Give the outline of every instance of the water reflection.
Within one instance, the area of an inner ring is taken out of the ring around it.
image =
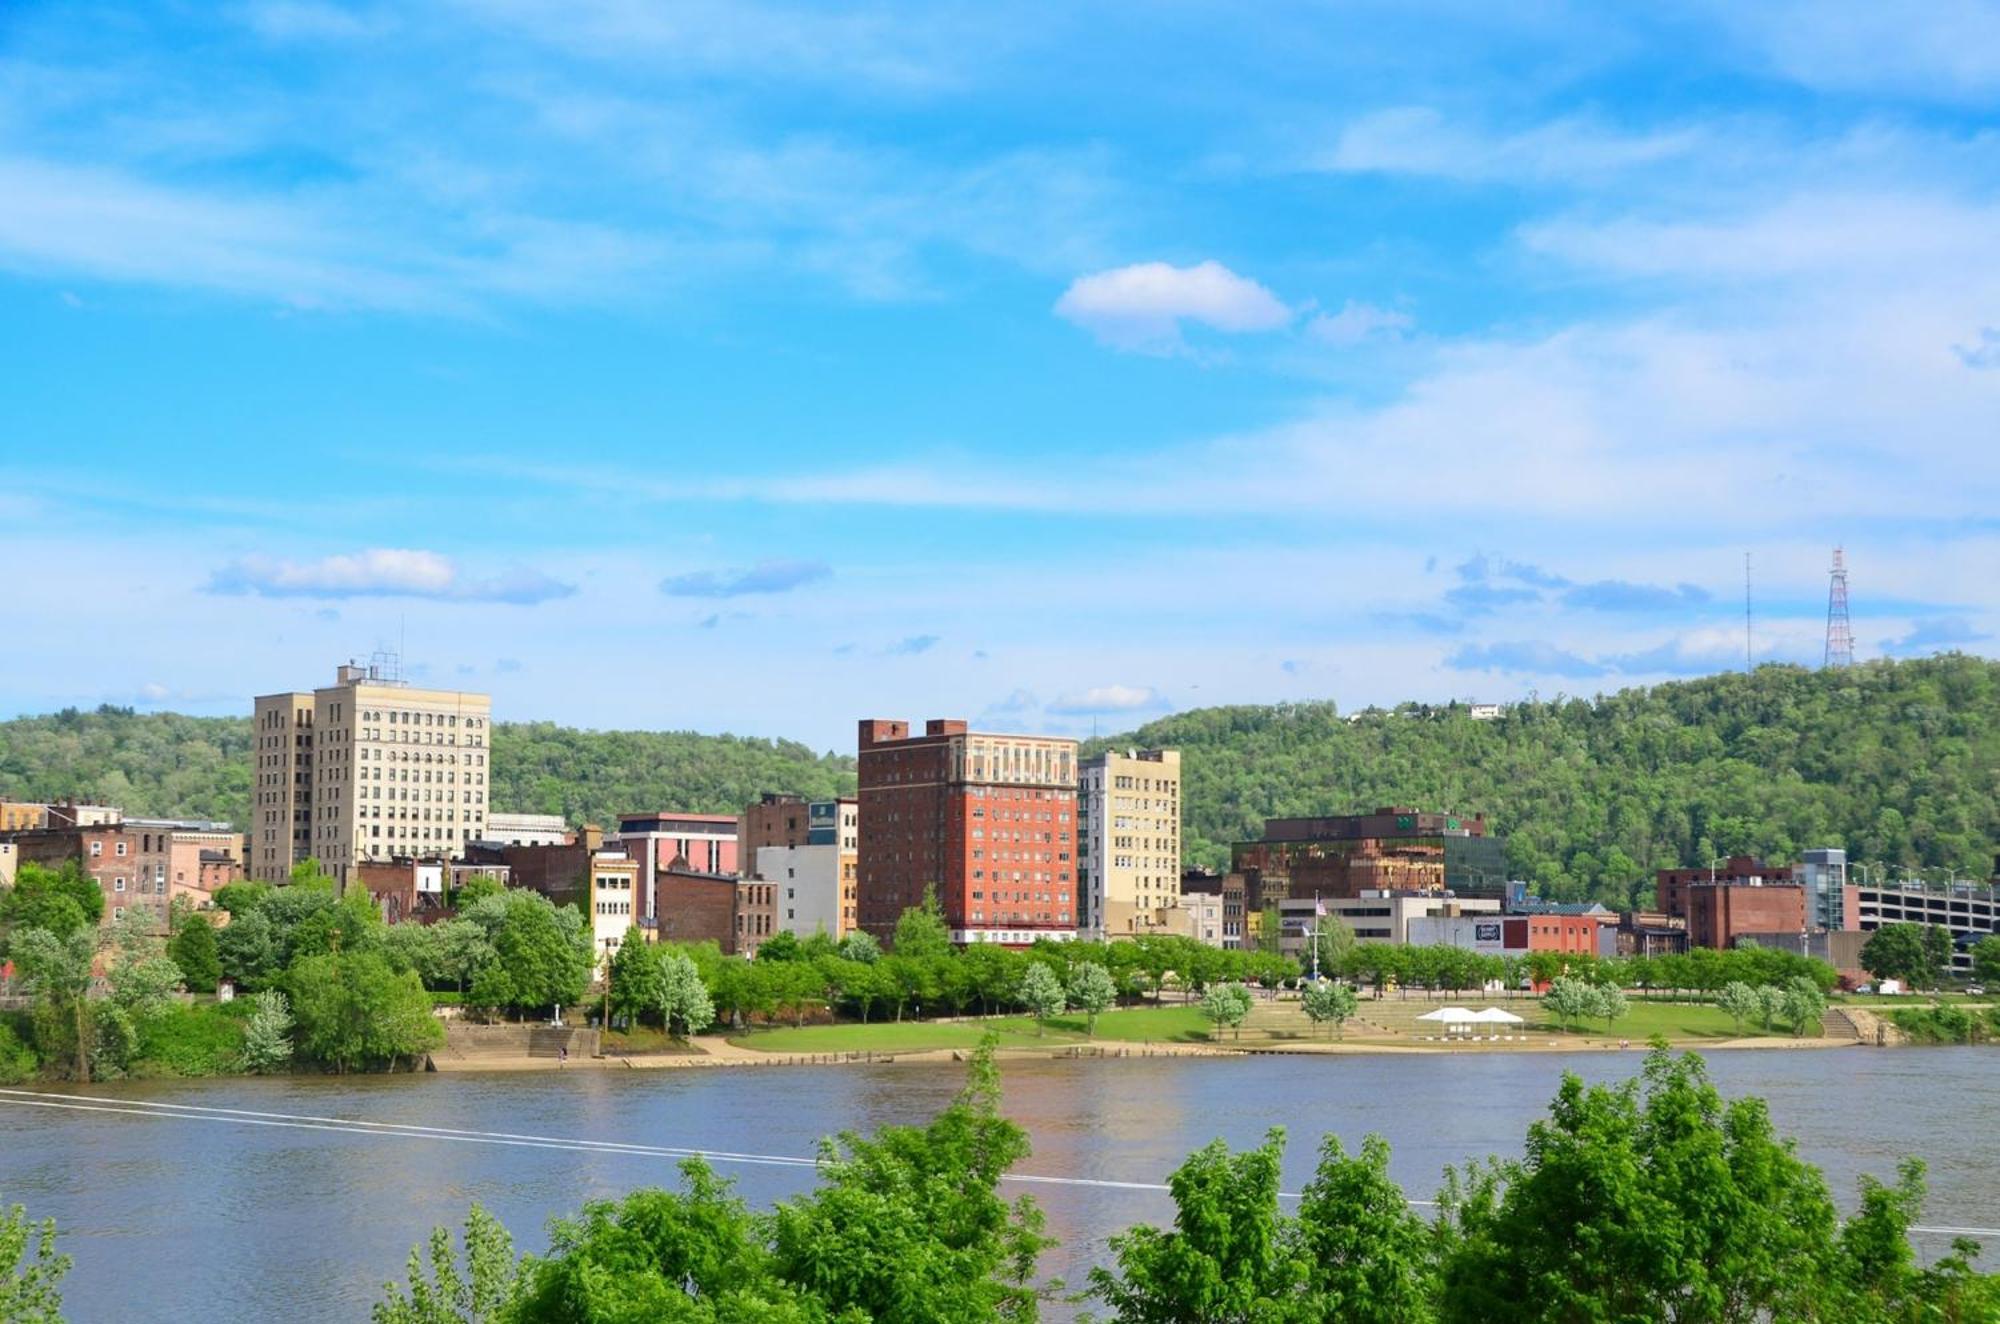
[[[540,1248],[548,1217],[674,1177],[671,1159],[199,1121],[0,1106],[0,1199],[58,1219],[76,1266],[65,1291],[72,1318],[287,1318],[296,1323],[360,1318],[430,1225],[457,1222],[474,1199],[496,1212],[525,1247]],[[1027,1172],[1158,1182],[1192,1149],[1216,1137],[1252,1145],[1274,1124],[1288,1128],[1287,1189],[1307,1180],[1321,1133],[1335,1131],[1351,1147],[1372,1130],[1393,1144],[1392,1173],[1414,1197],[1434,1194],[1444,1166],[1491,1154],[1517,1154],[1528,1122],[1541,1113],[1566,1067],[1596,1081],[1635,1073],[1639,1053],[1584,1055],[1195,1059],[1009,1063],[1005,1104],[1035,1139]],[[567,1072],[506,1076],[288,1079],[108,1085],[89,1092],[133,1099],[629,1143],[809,1156],[823,1133],[926,1119],[963,1084],[956,1066],[690,1072]],[[2000,1224],[2000,1152],[1987,1141],[2000,1110],[2000,1076],[1990,1049],[1715,1053],[1710,1070],[1726,1094],[1758,1092],[1847,1204],[1859,1172],[1887,1177],[1905,1152],[1932,1161],[1931,1223]],[[1171,1218],[1164,1194],[1033,1186],[1062,1245],[1045,1266],[1077,1286],[1113,1231],[1134,1221]],[[762,1205],[804,1188],[811,1174],[781,1167],[725,1166],[746,1197]]]

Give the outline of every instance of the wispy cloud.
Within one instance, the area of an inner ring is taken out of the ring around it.
[[[823,562],[799,560],[767,560],[746,568],[692,572],[662,579],[660,590],[669,596],[707,598],[726,598],[750,595],[783,593],[830,578],[833,570]]]
[[[1451,122],[1432,107],[1414,106],[1385,109],[1363,116],[1343,128],[1330,148],[1310,161],[1311,166],[1328,171],[1424,175],[1470,182],[1545,182],[1551,179],[1592,179],[1651,166],[1692,153],[1704,140],[1699,129],[1627,131],[1584,118],[1566,117],[1501,135]]]
[[[1699,586],[1683,583],[1671,589],[1659,586],[1616,580],[1603,580],[1592,583],[1575,585],[1564,592],[1561,599],[1564,605],[1583,610],[1614,612],[1662,611],[1704,605],[1712,601],[1712,594]]]
[[[1387,340],[1400,339],[1414,327],[1414,319],[1409,313],[1349,300],[1338,313],[1315,315],[1307,324],[1305,332],[1314,339],[1336,346],[1349,347],[1380,339]]]
[[[380,597],[410,597],[452,602],[488,602],[528,605],[573,595],[575,587],[524,567],[487,577],[467,576],[454,560],[436,552],[413,549],[371,549],[349,555],[333,555],[312,561],[296,561],[261,555],[244,556],[214,571],[206,587],[210,593],[329,599]]]
[[[1914,656],[1966,645],[1988,642],[1994,636],[1977,628],[1966,617],[1955,616],[1917,620],[1902,636],[1883,639],[1879,644],[1884,654],[1894,656]]]
[[[1166,710],[1172,705],[1152,687],[1111,684],[1062,695],[1048,705],[1046,711],[1055,715],[1072,716]]]
[[[1054,311],[1115,348],[1150,353],[1175,353],[1184,349],[1183,324],[1195,324],[1226,333],[1270,331],[1289,325],[1295,314],[1266,287],[1211,260],[1180,268],[1164,262],[1139,263],[1078,277],[1057,301]]]
[[[888,655],[901,656],[914,656],[927,653],[942,641],[942,636],[934,634],[917,634],[902,638],[884,650]]]
[[[1487,644],[1466,644],[1445,657],[1444,665],[1455,670],[1555,676],[1569,678],[1591,678],[1605,675],[1610,670],[1605,664],[1589,659],[1545,641],[1512,641]]]

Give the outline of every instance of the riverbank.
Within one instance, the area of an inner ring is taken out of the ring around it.
[[[1705,1004],[1637,1003],[1609,1030],[1564,1029],[1545,1023],[1538,1003],[1522,999],[1511,1004],[1524,1023],[1474,1037],[1448,1034],[1420,1018],[1439,1002],[1371,999],[1340,1033],[1311,1024],[1293,1000],[1259,1002],[1244,1026],[1217,1033],[1194,1006],[1120,1008],[1099,1016],[1094,1034],[1081,1017],[1061,1017],[1042,1024],[1020,1016],[765,1028],[732,1034],[697,1036],[672,1053],[606,1053],[560,1061],[523,1055],[433,1056],[434,1069],[450,1072],[516,1070],[640,1070],[773,1066],[878,1065],[956,1061],[990,1034],[998,1040],[1000,1056],[1007,1059],[1143,1058],[1290,1055],[1313,1056],[1551,1053],[1591,1054],[1642,1050],[1655,1035],[1682,1049],[1822,1049],[1874,1042],[1841,1013],[1831,1013],[1818,1034],[1803,1038],[1780,1033],[1743,1033],[1728,1016]]]

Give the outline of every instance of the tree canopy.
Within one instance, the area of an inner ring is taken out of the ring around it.
[[[1957,654],[1821,671],[1774,665],[1589,698],[1565,696],[1510,705],[1497,720],[1474,721],[1463,704],[1342,713],[1333,702],[1195,709],[1089,745],[1089,751],[1140,743],[1183,750],[1186,862],[1212,867],[1227,863],[1229,843],[1257,837],[1267,816],[1354,812],[1392,803],[1483,813],[1509,841],[1509,872],[1559,899],[1598,898],[1621,906],[1649,892],[1652,870],[1744,851],[1787,862],[1809,846],[1836,846],[1889,871],[1948,868],[1983,877],[2000,822],[1989,770],[2000,763],[2000,662]],[[491,794],[495,808],[560,813],[573,823],[604,822],[641,807],[734,813],[766,790],[825,797],[854,791],[853,759],[787,742],[676,732],[589,732],[542,723],[501,724],[494,729]],[[103,707],[0,722],[0,795],[25,799],[81,798],[144,813],[247,819],[250,781],[248,718],[195,718]]]

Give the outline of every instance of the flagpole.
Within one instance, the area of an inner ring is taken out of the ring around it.
[[[1324,915],[1320,895],[1316,889],[1315,896],[1315,916],[1311,934],[1313,983],[1319,982],[1319,952],[1318,939],[1320,927],[1318,920]]]

